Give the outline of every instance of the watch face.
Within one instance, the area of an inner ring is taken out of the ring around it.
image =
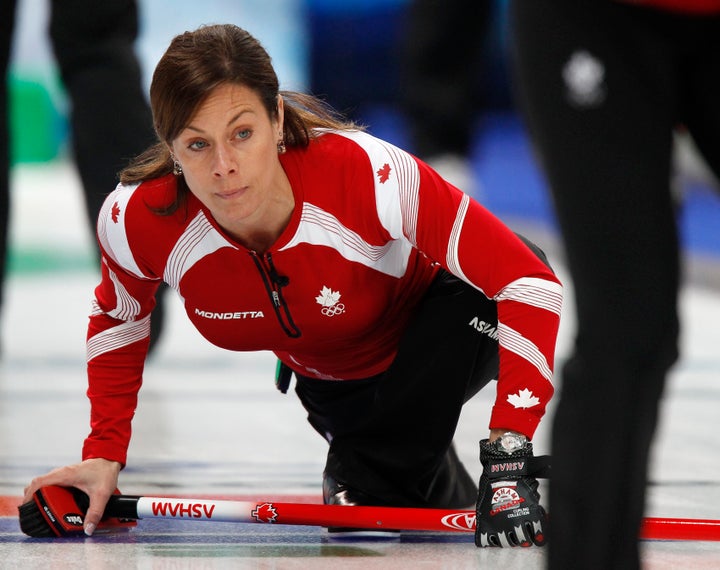
[[[499,437],[499,448],[509,453],[522,449],[527,442],[527,438],[521,434],[512,432],[508,432]]]

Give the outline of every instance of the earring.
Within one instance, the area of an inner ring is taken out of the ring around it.
[[[182,166],[181,165],[172,152],[170,152],[170,158],[173,162],[173,169],[172,171],[175,176],[179,176],[183,174]]]
[[[277,150],[278,154],[283,154],[287,151],[286,146],[284,141],[282,138],[278,141],[277,146]]]

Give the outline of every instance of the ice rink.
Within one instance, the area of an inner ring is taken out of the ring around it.
[[[15,510],[24,487],[34,475],[79,460],[80,446],[88,430],[88,405],[85,397],[84,342],[87,315],[96,278],[76,174],[70,163],[62,162],[15,169],[13,183],[15,188],[12,232],[15,255],[2,317],[2,355],[0,373],[0,568],[86,567],[91,568],[477,568],[542,568],[542,549],[476,549],[469,534],[405,533],[399,539],[380,542],[330,540],[322,528],[306,527],[146,520],[129,532],[86,539],[31,539],[20,533]],[[305,422],[303,410],[292,392],[282,395],[273,388],[274,358],[269,354],[234,354],[212,347],[189,326],[178,300],[172,296],[164,338],[146,368],[127,469],[121,474],[121,490],[127,494],[204,496],[319,502],[325,444]],[[705,281],[688,283],[682,293],[683,356],[669,380],[647,499],[649,516],[720,519],[720,461],[716,433],[720,394],[720,360],[717,325],[720,320],[720,289]],[[647,541],[643,543],[645,568],[720,568],[720,542]],[[476,442],[485,435],[494,391],[488,387],[464,409],[457,438],[459,453],[477,478],[480,473]],[[557,364],[567,355],[572,332],[572,288],[565,275],[555,238],[530,226],[514,225],[545,246],[568,289]],[[537,453],[548,453],[548,421],[544,421],[535,440]],[[710,257],[704,275],[714,275],[714,261]]]

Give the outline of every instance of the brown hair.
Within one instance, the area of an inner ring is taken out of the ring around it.
[[[314,96],[291,91],[279,91],[279,82],[269,55],[259,42],[245,30],[232,24],[203,26],[176,36],[155,68],[150,89],[150,102],[158,142],[134,159],[120,174],[120,182],[128,184],[136,183],[169,174],[174,168],[168,147],[189,123],[199,107],[216,87],[228,83],[241,85],[251,89],[258,94],[270,118],[275,119],[278,113],[278,93],[285,100],[283,135],[286,147],[306,147],[314,136],[313,129],[320,128],[343,130],[353,130],[361,127],[342,117],[326,104]],[[163,212],[172,213],[184,201],[189,190],[183,177],[178,176],[178,199]]]

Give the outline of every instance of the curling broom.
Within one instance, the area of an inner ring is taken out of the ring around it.
[[[135,525],[138,519],[174,519],[179,520],[304,525],[388,531],[392,530],[471,533],[475,531],[475,511],[426,508],[348,506],[260,501],[256,502],[183,498],[151,497],[116,494],[109,499],[99,530],[126,528]],[[32,500],[18,507],[21,530],[28,536],[46,538],[82,535],[84,516],[89,503],[87,495],[77,489],[57,486],[46,486],[37,491]],[[689,540],[720,541],[720,520],[673,518],[645,518],[641,531],[641,538],[652,540]]]

